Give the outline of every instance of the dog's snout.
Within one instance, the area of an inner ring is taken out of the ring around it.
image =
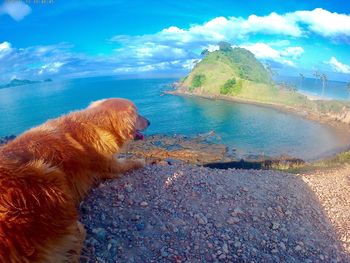
[[[136,127],[137,129],[142,131],[146,129],[150,124],[150,121],[144,117],[140,115],[139,114]]]

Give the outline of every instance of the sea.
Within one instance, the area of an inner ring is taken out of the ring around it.
[[[155,134],[197,136],[207,136],[208,140],[227,145],[230,153],[238,158],[247,158],[253,156],[279,157],[285,155],[311,160],[328,155],[350,144],[349,136],[328,126],[271,108],[247,104],[217,100],[211,100],[195,97],[186,97],[164,94],[164,91],[172,89],[172,84],[178,79],[172,78],[140,79],[125,79],[118,77],[94,77],[34,84],[9,88],[0,89],[0,137],[14,134],[18,135],[28,129],[44,122],[49,119],[77,110],[85,108],[93,101],[105,98],[120,97],[132,100],[138,108],[139,113],[150,120],[151,124],[146,132],[146,136]],[[326,89],[322,89],[322,85],[314,83],[316,81],[307,79],[297,88],[303,91],[322,95],[329,98],[347,100],[349,96],[349,92],[346,87],[346,83],[328,82]],[[297,84],[301,82],[298,78],[288,80]]]

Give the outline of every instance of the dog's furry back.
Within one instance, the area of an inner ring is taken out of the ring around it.
[[[136,120],[136,109],[130,102],[123,111],[112,109],[108,103],[103,104],[99,102],[86,110],[72,113],[66,116],[50,121],[23,134],[0,149],[0,262],[63,262],[72,255],[71,250],[79,250],[79,233],[78,215],[76,207],[94,183],[110,173],[114,163],[113,154],[118,151],[125,141],[131,138]]]

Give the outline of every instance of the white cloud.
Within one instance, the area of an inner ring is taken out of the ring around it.
[[[273,48],[269,45],[264,43],[260,43],[240,45],[240,47],[244,48],[252,52],[256,57],[257,58],[261,60],[270,60],[283,64],[290,66],[295,67],[295,63],[290,59],[294,59],[300,56],[304,51],[302,47],[289,47],[282,50],[278,50]]]
[[[325,37],[333,37],[350,36],[350,15],[344,14],[339,14],[335,12],[330,12],[321,8],[318,8],[311,11],[297,11],[292,14],[293,18],[297,21],[301,23],[305,23],[307,25],[308,29],[316,33]]]
[[[165,45],[171,45],[172,47],[185,48],[194,46],[204,48],[209,45],[214,45],[223,40],[232,42],[233,43],[247,39],[249,36],[257,34],[272,35],[291,37],[304,37],[311,33],[315,33],[325,37],[337,37],[339,38],[350,37],[350,15],[332,12],[319,8],[309,11],[298,11],[282,14],[278,14],[274,12],[264,16],[251,15],[246,18],[240,17],[217,17],[203,24],[193,25],[186,29],[179,28],[175,26],[168,27],[152,35],[131,36],[119,35],[112,38],[112,41],[128,44],[155,43]],[[274,44],[285,45],[290,40],[283,40]]]
[[[10,43],[5,41],[6,42],[0,43],[0,59],[11,52],[11,45]]]
[[[12,17],[14,20],[19,21],[23,19],[26,16],[31,13],[31,8],[22,1],[18,1],[12,0],[14,1],[5,1],[3,5],[0,6],[0,15],[2,14],[6,14]]]
[[[298,37],[302,35],[302,31],[297,24],[297,21],[294,20],[293,17],[288,14],[284,15],[280,15],[274,12],[266,16],[262,16],[250,15],[246,21],[242,19],[238,20],[241,24],[241,26],[246,32],[244,33],[260,33],[271,34],[286,35],[291,36]]]
[[[302,47],[298,46],[294,47],[288,47],[281,51],[280,54],[284,56],[291,57],[294,59],[296,59],[300,57],[303,52],[304,54],[304,49]]]
[[[59,62],[54,62],[52,63],[46,64],[42,66],[40,70],[38,72],[39,75],[43,74],[45,72],[53,73],[57,73],[64,64],[65,63]]]
[[[209,45],[205,48],[210,52],[214,52],[213,51],[219,50],[219,45]]]
[[[336,57],[331,57],[331,59],[325,63],[330,65],[334,71],[342,73],[349,74],[350,72],[350,66],[342,63],[335,58]]]

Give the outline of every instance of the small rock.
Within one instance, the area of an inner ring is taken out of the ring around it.
[[[95,234],[97,239],[101,241],[105,240],[107,235],[107,231],[105,229],[101,228],[94,228],[93,230],[92,228],[92,233],[94,233]]]
[[[145,229],[145,224],[142,222],[138,223],[136,225],[137,230],[140,231]]]
[[[240,219],[236,217],[230,217],[226,222],[231,225],[234,224],[241,222],[240,221]]]
[[[246,187],[242,187],[241,190],[243,192],[248,192],[248,188]]]
[[[286,250],[286,247],[284,243],[282,242],[280,242],[279,245],[282,250]]]
[[[130,193],[134,190],[133,189],[131,185],[127,185],[125,188],[126,192]]]
[[[299,245],[295,246],[294,250],[297,251],[303,250],[301,249],[303,248]]]
[[[123,194],[119,194],[118,193],[117,198],[119,201],[124,201],[125,197]]]
[[[104,221],[106,220],[106,216],[103,212],[101,215],[101,220]]]
[[[238,248],[241,247],[241,242],[237,241],[234,243],[234,247]]]
[[[275,230],[279,229],[280,225],[279,223],[275,222],[273,222],[271,226],[272,229]]]
[[[231,211],[231,216],[235,217],[236,216],[244,214],[243,210],[241,208],[237,207],[236,207],[232,213]]]
[[[208,223],[208,219],[202,214],[201,213],[199,214],[195,214],[194,217],[196,218],[198,223],[202,225],[206,225]]]
[[[276,249],[272,249],[271,252],[271,253],[275,254],[278,253],[278,249],[274,248]]]
[[[148,205],[149,204],[145,201],[144,201],[140,203],[140,206],[143,207],[147,207]]]
[[[292,212],[288,210],[285,212],[285,215],[290,216],[292,215]]]
[[[227,254],[228,254],[229,250],[228,251],[228,246],[225,242],[222,248],[223,252]]]

